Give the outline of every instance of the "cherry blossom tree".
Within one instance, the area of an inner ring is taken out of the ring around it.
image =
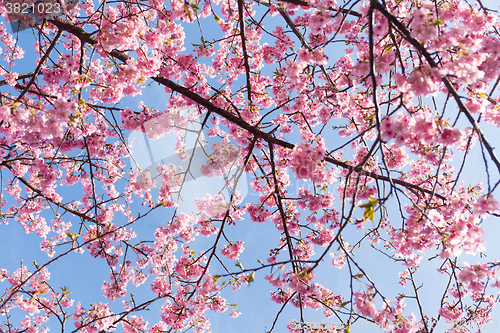
[[[209,312],[225,312],[235,318],[241,313],[223,297],[223,289],[238,289],[259,280],[268,282],[269,302],[279,306],[272,322],[256,322],[255,330],[270,332],[347,332],[359,319],[371,322],[388,332],[440,332],[445,322],[449,332],[475,331],[492,320],[491,312],[498,301],[498,261],[483,242],[485,227],[496,222],[499,205],[494,195],[500,182],[500,163],[485,129],[500,127],[500,97],[496,92],[500,77],[500,36],[497,12],[482,0],[330,0],[98,1],[82,0],[78,3],[4,0],[0,6],[4,22],[0,24],[2,88],[0,114],[1,219],[4,229],[18,223],[26,233],[36,233],[47,259],[42,263],[24,264],[18,268],[0,267],[2,332],[111,332],[210,332]],[[51,267],[76,252],[106,263],[110,273],[100,292],[109,300],[83,304],[65,287],[51,284]],[[152,168],[142,167],[134,154],[145,147],[130,139],[132,131],[153,142],[173,133],[176,158],[185,164],[159,163]],[[381,268],[395,267],[401,293],[387,294],[358,257],[362,250],[376,253]],[[235,236],[249,223],[264,223],[275,237],[267,258],[252,257],[253,249],[262,246]],[[447,282],[435,303],[424,302],[419,269],[433,264],[432,275]],[[224,186],[215,194],[186,192],[187,181],[195,172],[209,179],[224,178]],[[136,236],[141,225],[159,211],[164,221],[144,239]],[[318,282],[324,271],[329,276],[340,269],[348,277],[331,285]],[[308,322],[309,309],[320,310],[331,324],[313,325]],[[473,163],[486,182],[473,181],[462,171]],[[153,322],[143,312],[155,306],[159,309]],[[185,213],[178,208],[182,201],[190,201],[194,208]],[[34,71],[19,63],[30,56],[34,60]],[[48,12],[48,3],[65,11],[59,15]],[[466,263],[459,257],[473,254],[475,262]],[[211,245],[194,250],[202,238]],[[156,97],[166,101],[162,107],[154,107]],[[201,164],[194,163],[196,153],[205,156]],[[283,315],[288,308],[296,309],[292,318]],[[147,290],[140,297],[132,295],[136,289]],[[246,181],[249,187],[247,196],[240,191]],[[310,187],[293,188],[300,181]],[[475,151],[481,160],[470,160]],[[7,31],[16,22],[17,30]]]

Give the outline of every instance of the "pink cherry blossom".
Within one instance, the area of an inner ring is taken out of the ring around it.
[[[242,241],[238,241],[230,244],[223,248],[221,248],[221,253],[227,258],[232,260],[237,259],[238,259],[240,254],[242,253],[244,249]]]

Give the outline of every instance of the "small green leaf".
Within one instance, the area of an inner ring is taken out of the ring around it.
[[[254,271],[247,277],[247,281],[250,283],[254,281],[255,273],[255,271]]]
[[[216,14],[214,12],[214,16],[215,22],[219,22],[220,21],[220,17]]]
[[[360,206],[362,208],[364,208],[364,216],[365,220],[367,218],[371,220],[372,222],[374,219],[374,217],[375,207],[378,202],[378,199],[369,198],[369,202]]]
[[[238,261],[236,261],[238,262],[234,265],[240,268],[242,270],[244,270],[244,268],[242,264]]]
[[[385,44],[384,50],[385,48],[384,54],[388,53],[389,52],[393,49],[393,45],[391,44],[387,44],[386,46]]]
[[[445,22],[439,19],[436,19],[433,23],[432,21],[432,25],[437,26],[444,23]]]
[[[375,114],[367,114],[365,117],[365,121],[369,122],[370,126],[372,124],[375,118]]]

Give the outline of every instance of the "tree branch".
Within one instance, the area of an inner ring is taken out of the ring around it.
[[[208,100],[188,89],[166,78],[157,76],[150,79],[177,92],[206,108],[208,111],[213,112],[221,116],[245,130],[251,133],[257,138],[261,138],[270,144],[278,145],[292,150],[295,146],[288,142],[275,138],[271,133],[267,133],[239,118],[233,114],[223,109],[216,106]],[[58,17],[49,21],[60,29],[71,33],[77,37],[83,42],[93,45],[97,44],[97,39],[91,34],[63,19]],[[363,170],[362,167],[354,167],[346,163],[330,157],[325,157],[325,161],[353,172],[357,172],[374,179],[389,182],[392,180],[388,177]],[[434,195],[433,191],[421,187],[398,179],[392,179],[393,183],[408,188],[417,190],[422,193]],[[131,58],[124,53],[115,49],[109,53],[113,57],[125,62]],[[445,197],[439,194],[434,194],[442,200],[446,201]]]

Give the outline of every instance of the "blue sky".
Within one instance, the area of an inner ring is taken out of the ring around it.
[[[244,332],[262,332],[266,326],[268,330],[281,306],[271,302],[269,295],[270,285],[262,278],[270,271],[263,270],[256,273],[256,281],[250,286],[242,287],[239,291],[223,290],[223,296],[232,304],[237,303],[241,316],[235,319],[229,317],[227,313],[221,314],[209,313],[213,332],[233,331]],[[111,302],[103,297],[101,291],[102,282],[109,279],[109,270],[103,261],[93,259],[87,254],[72,254],[50,266],[52,285],[57,286],[68,286],[74,293],[74,298],[85,306],[91,303],[102,301],[116,304],[116,309],[120,309],[121,301]],[[246,268],[258,267],[257,259],[265,260],[269,253],[269,249],[276,246],[279,233],[271,224],[256,224],[247,218],[233,226],[229,226],[225,229],[229,240],[244,240],[246,249],[240,260]],[[7,226],[0,226],[0,247],[5,255],[0,260],[0,268],[6,268],[11,272],[20,266],[22,259],[29,267],[34,258],[40,265],[48,260],[45,254],[38,250],[39,238],[35,235],[26,235],[14,221]],[[410,292],[409,286],[405,288],[398,285],[397,273],[404,270],[399,264],[388,265],[388,261],[383,261],[383,256],[365,245],[356,252],[356,259],[384,294],[392,298],[399,293]],[[417,279],[426,285],[421,294],[425,309],[429,309],[429,315],[435,314],[444,282],[436,273],[436,263],[426,261],[419,271]],[[325,261],[316,272],[316,281],[329,288],[337,294],[349,295],[349,277],[347,269],[337,270],[331,266],[328,255]],[[145,101],[146,105],[163,110],[169,97],[154,83],[150,89],[144,89],[142,95],[124,100],[120,107],[128,106],[134,109],[140,100]],[[172,211],[159,210],[134,227],[138,236],[136,240],[151,238],[157,226],[164,225],[170,218]],[[478,144],[469,157],[463,173],[462,179],[468,183],[485,182],[484,166]],[[202,177],[186,183],[185,192],[185,200],[203,197],[205,193],[218,190],[222,180],[210,180]],[[500,232],[498,222],[492,218],[487,218],[483,224],[489,256],[487,260],[498,256],[500,249],[496,236]],[[26,58],[16,62],[26,72],[33,71],[35,55],[32,48],[33,38],[30,31],[21,31],[19,41],[26,51]],[[291,319],[299,319],[299,310],[289,305],[281,315],[275,332],[284,332],[286,323]],[[325,319],[321,311],[305,310],[305,321],[311,323],[331,322],[335,318]],[[350,243],[361,236],[366,229],[359,231],[352,225],[345,230],[344,239]],[[159,307],[161,303],[152,305],[151,311],[142,313],[151,325],[159,320]],[[203,250],[210,246],[215,236],[206,239],[201,236],[190,246],[196,250]],[[482,125],[493,146],[500,146],[496,128],[488,125]],[[171,150],[164,138],[165,151],[156,143],[151,143],[151,149],[165,157],[171,156]],[[138,299],[148,297],[149,279],[146,285],[135,291],[132,285],[129,290]],[[352,326],[350,331],[367,332],[376,330],[363,322]],[[333,61],[342,55],[342,49],[333,47],[324,51]],[[247,194],[244,202],[255,202],[259,195],[247,188]],[[477,256],[462,255],[459,260],[475,263],[481,259]],[[195,36],[199,31],[196,25],[190,28],[186,28],[187,36]],[[64,197],[75,197],[74,189],[61,190]],[[407,300],[408,307],[405,313],[416,312],[416,306]],[[294,181],[290,187],[291,194],[304,182],[298,184]],[[353,286],[355,291],[364,290],[364,284],[358,283]],[[145,211],[137,198],[134,209]],[[297,143],[300,139],[295,135],[288,139]],[[445,325],[441,323],[438,332],[444,331]],[[492,317],[500,320],[497,310]],[[396,216],[397,211],[393,209],[389,215]],[[361,209],[358,208],[356,217],[362,215]],[[498,174],[492,173],[492,179],[498,179]],[[218,266],[214,265],[213,274],[217,273]],[[340,203],[337,199],[336,208],[340,210]],[[54,323],[53,329],[58,331],[58,325]],[[198,43],[198,38],[193,37],[193,43]],[[234,263],[226,261],[231,269]],[[383,304],[377,300],[378,309]],[[14,318],[19,315],[24,316],[18,312],[14,314]],[[204,39],[209,39],[206,30]],[[191,206],[187,205],[184,209],[189,210]],[[73,328],[71,320],[68,328]],[[321,249],[317,249],[315,253],[319,254]],[[0,286],[5,288],[5,281]],[[456,163],[462,161],[457,157]],[[240,83],[235,82],[235,88]],[[185,44],[190,47],[188,40]]]

